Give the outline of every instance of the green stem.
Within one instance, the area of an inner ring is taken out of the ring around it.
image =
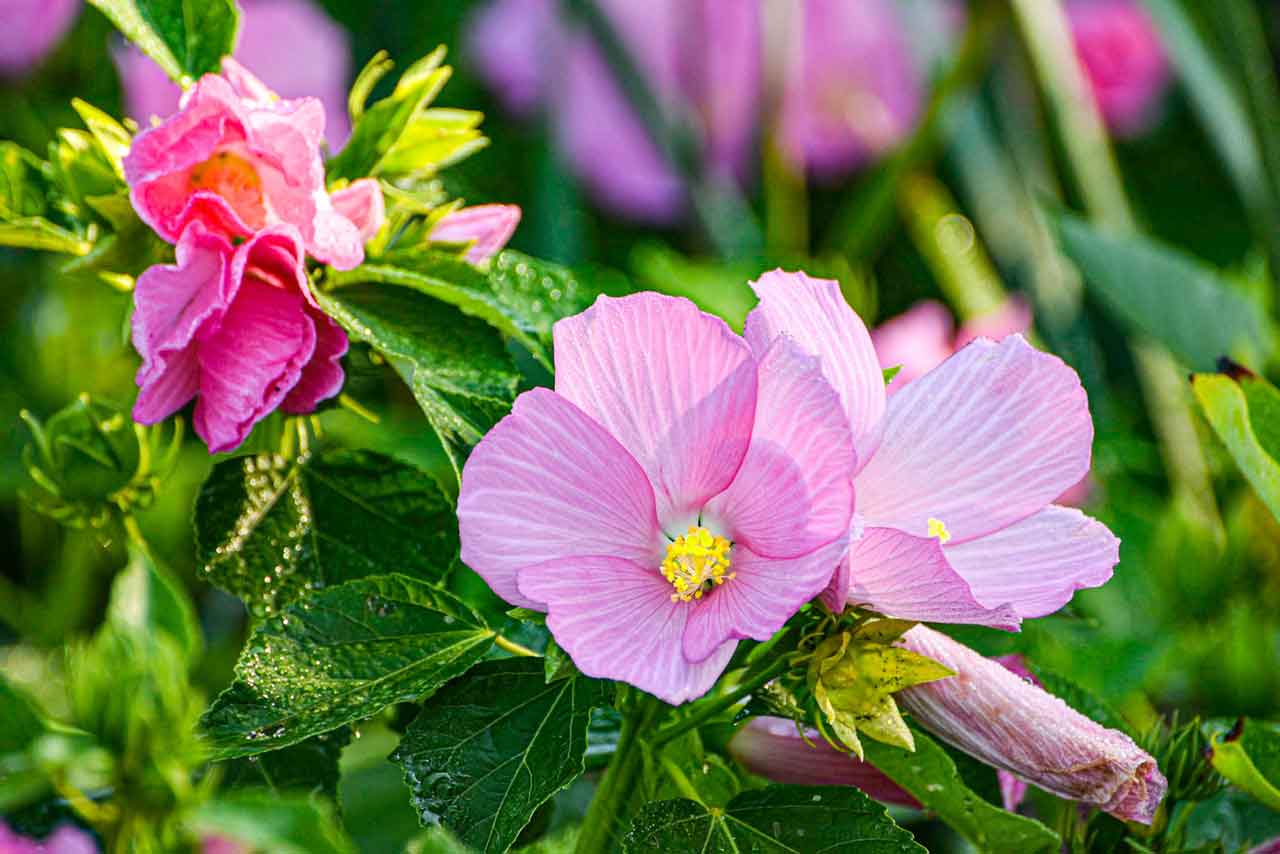
[[[726,694],[704,700],[696,704],[687,716],[660,729],[650,740],[651,746],[656,749],[684,733],[701,725],[729,709],[770,681],[783,673],[789,665],[789,659],[784,656],[774,660],[767,668],[749,680],[740,684],[732,691]]]
[[[495,636],[494,643],[500,648],[514,655],[522,657],[540,657],[537,653],[530,649],[499,634]]]
[[[644,766],[644,748],[641,742],[644,735],[666,708],[661,701],[647,694],[637,694],[635,705],[623,722],[613,759],[599,785],[581,826],[575,849],[576,854],[607,854],[615,849],[620,831],[626,826],[631,799],[637,792]]]

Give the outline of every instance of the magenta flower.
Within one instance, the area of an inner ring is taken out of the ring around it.
[[[616,299],[602,297],[585,313],[560,321],[554,329],[556,388],[529,390],[474,450],[464,469],[458,506],[463,558],[505,601],[544,612],[556,641],[588,675],[625,681],[674,704],[702,695],[717,679],[741,638],[769,639],[795,611],[825,588],[845,547],[852,504],[853,447],[840,401],[813,360],[784,338],[748,343],[686,300],[647,293]]]
[[[1161,97],[1171,78],[1169,63],[1154,23],[1140,3],[1133,0],[1071,0],[1066,5],[1077,54],[1103,117],[1114,132],[1123,136],[1132,136],[1145,130],[1156,117]]]
[[[5,30],[0,36],[0,77],[15,77],[24,74],[41,61],[69,30],[81,8],[80,0],[0,0],[0,20],[5,22]]]
[[[319,6],[307,0],[249,0],[241,3],[241,26],[234,58],[259,76],[265,84],[285,98],[318,97],[327,115],[325,137],[331,150],[340,149],[351,131],[346,108],[347,89],[351,73],[351,55],[346,32],[327,17]],[[182,91],[161,69],[134,46],[122,45],[112,54],[121,78],[127,114],[146,127],[151,116],[166,117],[178,110]],[[289,50],[280,50],[282,38],[288,40]]]
[[[1118,818],[1150,824],[1168,785],[1153,759],[1124,734],[1102,727],[998,662],[983,657],[951,639],[922,625],[904,635],[904,646],[955,671],[957,676],[906,689],[896,696],[900,704],[922,725],[959,749],[1058,796],[1096,806]]]
[[[1118,542],[1106,527],[1075,510],[1049,503],[1088,472],[1093,431],[1085,394],[1075,374],[1056,357],[1033,349],[1019,334],[997,342],[979,338],[887,400],[880,364],[865,326],[842,299],[837,283],[774,271],[752,285],[761,301],[747,319],[745,338],[755,346],[784,334],[821,359],[823,372],[841,397],[852,429],[860,469],[855,481],[858,499],[850,549],[824,599],[835,610],[851,602],[890,616],[923,621],[975,623],[1013,630],[1024,619],[1057,611],[1078,589],[1104,584],[1118,558]]]
[[[897,143],[912,130],[921,106],[921,85],[898,14],[891,0],[807,0],[799,5],[792,27],[795,45],[790,51],[780,119],[780,143],[796,166],[823,178],[836,177],[856,168]]]
[[[260,81],[232,59],[226,59],[222,75],[204,75],[183,98],[182,109],[159,125],[138,134],[123,162],[133,204],[140,217],[165,239],[175,243],[190,222],[199,222],[208,230],[229,239],[248,237],[261,228],[287,223],[298,231],[309,254],[340,269],[351,269],[363,261],[362,227],[337,211],[326,189],[320,145],[325,123],[324,106],[315,98],[280,100]]]
[[[514,205],[491,204],[463,208],[445,216],[431,229],[430,240],[437,242],[455,244],[471,244],[465,257],[472,264],[481,264],[502,249],[509,240],[521,218],[521,209]]]
[[[88,833],[70,825],[63,825],[42,841],[19,835],[8,827],[4,822],[0,820],[0,854],[97,854],[98,848]]]
[[[231,243],[196,220],[185,229],[177,247],[177,265],[151,267],[139,277],[134,295],[133,342],[143,360],[136,379],[140,391],[132,413],[137,422],[148,424],[163,420],[197,397],[193,428],[214,453],[233,449],[243,442],[254,425],[278,407],[289,413],[307,413],[340,390],[344,378],[340,362],[348,347],[346,333],[315,305],[308,286],[300,237],[291,225],[269,226],[233,249]]]

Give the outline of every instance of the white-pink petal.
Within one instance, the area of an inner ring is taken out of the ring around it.
[[[511,413],[494,427],[472,452],[463,470],[458,509],[463,562],[482,576],[499,596],[515,605],[541,609],[541,603],[522,593],[515,580],[519,569],[551,560],[564,560],[568,566],[580,556],[604,555],[641,562],[656,567],[661,560],[660,535],[655,514],[653,493],[643,470],[631,455],[596,422],[559,394],[540,387],[520,395]]]

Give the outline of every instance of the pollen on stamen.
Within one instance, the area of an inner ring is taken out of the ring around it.
[[[951,535],[944,522],[936,518],[930,518],[927,520],[929,537],[935,537],[939,540],[941,544],[945,544],[951,539]]]
[[[730,572],[730,541],[699,526],[690,526],[687,533],[679,536],[669,545],[661,567],[663,573],[674,589],[670,601],[691,601],[702,598],[706,592],[734,577],[735,573]]]

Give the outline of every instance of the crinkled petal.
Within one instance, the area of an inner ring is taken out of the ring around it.
[[[554,328],[556,390],[596,420],[636,458],[653,484],[660,522],[668,532],[688,525],[707,500],[725,489],[732,481],[748,449],[756,408],[757,368],[745,343],[717,318],[700,311],[688,300],[644,292],[619,299],[601,297],[584,313],[559,321]]]
[[[482,576],[500,597],[515,605],[541,609],[540,602],[522,594],[515,577],[522,567],[558,560],[568,565],[581,556],[608,555],[657,567],[662,557],[662,540],[655,513],[653,491],[642,468],[628,452],[596,422],[561,395],[546,389],[534,389],[519,396],[512,410],[473,450],[463,470],[458,507],[463,561]]]
[[[1108,580],[1119,558],[1119,541],[1106,526],[1075,509],[1051,505],[1038,513],[991,534],[957,545],[948,545],[942,550],[950,564],[969,584],[976,598],[986,604],[1009,603],[1023,619],[1055,613],[1071,599],[1076,590],[1100,586]]]
[[[726,641],[747,638],[767,640],[806,603],[826,587],[847,546],[847,541],[842,537],[810,553],[796,558],[776,559],[761,557],[742,545],[734,545],[730,570],[735,576],[687,605],[691,610],[683,638],[684,655],[692,661],[701,661],[716,653]]]
[[[194,428],[214,454],[238,448],[258,421],[274,411],[297,383],[316,346],[315,325],[305,310],[306,303],[300,293],[276,287],[256,278],[246,278],[218,328],[200,343],[200,385],[194,420]]]
[[[730,539],[768,557],[787,558],[802,555],[847,533],[854,502],[853,480],[856,464],[851,437],[841,401],[823,375],[817,358],[807,355],[791,339],[778,338],[760,360],[756,419],[748,453],[729,488],[709,502],[702,517],[719,519]]]
[[[846,561],[848,586],[843,597],[827,602],[837,611],[847,603],[864,606],[891,617],[930,622],[976,624],[1016,631],[1020,624],[1019,616],[1010,605],[999,603],[992,605],[980,603],[964,577],[948,563],[947,553],[936,538],[916,537],[891,528],[870,527],[850,546]]]
[[[728,640],[701,662],[690,662],[682,652],[682,639],[691,610],[689,603],[671,600],[672,587],[656,569],[617,557],[590,556],[550,562],[522,569],[518,577],[519,589],[526,599],[547,603],[547,624],[555,639],[582,672],[592,677],[620,680],[676,705],[704,695],[724,670],[737,644]]]
[[[301,377],[280,406],[283,411],[292,414],[306,414],[314,411],[319,403],[335,396],[341,390],[345,377],[341,362],[348,350],[348,338],[344,330],[327,315],[307,305],[306,310],[314,323],[317,335],[314,355],[304,368]]]
[[[905,690],[896,695],[899,704],[927,729],[955,747],[988,764],[1009,771],[1051,793],[1068,799],[1095,805],[1118,818],[1150,824],[1168,785],[1152,758],[1123,733],[1103,727],[1074,710],[1058,698],[1029,683],[1001,665],[924,626],[916,626],[903,637],[905,647],[949,667],[958,675]]]
[[[385,202],[381,188],[377,180],[369,178],[357,180],[345,187],[330,194],[332,204],[336,212],[354,224],[362,241],[366,242],[372,239],[381,228],[385,220]]]
[[[884,421],[884,438],[877,453],[863,468],[857,480],[858,509],[873,525],[897,528],[920,537],[930,535],[930,518],[944,524],[953,545],[993,532],[1039,511],[1088,472],[1093,431],[1086,395],[1075,373],[1057,357],[1038,351],[1017,334],[996,343],[986,339],[975,340],[937,368],[891,397]]]
[[[432,241],[453,244],[471,244],[465,257],[471,264],[481,264],[504,247],[514,232],[521,218],[521,209],[515,205],[491,204],[463,208],[445,216],[433,228],[430,237]]]
[[[811,278],[803,273],[787,273],[777,269],[760,277],[752,286],[760,301],[747,317],[745,335],[757,357],[763,355],[776,337],[785,333],[821,360],[824,374],[842,400],[853,435],[859,466],[865,466],[878,446],[881,420],[885,409],[885,390],[882,371],[865,325],[844,299],[836,281]]]

